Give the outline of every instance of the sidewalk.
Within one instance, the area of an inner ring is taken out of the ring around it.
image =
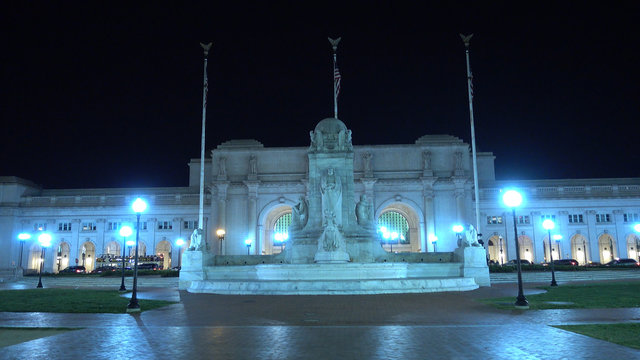
[[[608,358],[612,355],[626,359],[640,358],[640,351],[556,329],[548,325],[640,321],[640,309],[542,310],[536,311],[498,310],[474,300],[482,298],[517,295],[516,283],[502,283],[468,292],[355,296],[231,296],[208,294],[193,294],[178,290],[171,282],[177,278],[158,278],[148,283],[155,284],[165,281],[165,287],[145,286],[141,276],[139,297],[177,299],[181,303],[135,315],[114,314],[0,313],[0,326],[19,327],[69,327],[82,329],[6,347],[0,350],[0,359],[64,359],[89,357],[93,359],[148,358],[201,359],[474,359],[481,357],[496,359],[591,359]],[[525,295],[539,291],[534,284],[525,284]],[[54,286],[54,279],[42,279],[46,286]],[[24,286],[33,285],[30,278]]]

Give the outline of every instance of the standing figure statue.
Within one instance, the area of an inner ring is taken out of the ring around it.
[[[218,174],[219,177],[226,177],[226,158],[224,157],[220,157],[218,161],[218,165],[219,169]]]
[[[338,226],[342,226],[342,190],[340,177],[336,175],[333,168],[329,168],[326,175],[321,178],[321,188],[320,188],[322,196],[322,214],[326,216],[326,214],[330,213],[334,215]],[[327,222],[326,218],[322,220],[324,225],[326,226]]]
[[[461,170],[463,169],[462,160],[462,152],[456,152],[455,155],[455,169],[457,170]]]
[[[193,232],[190,237],[190,246],[188,250],[193,251],[201,251],[202,249],[202,241],[201,243],[202,235],[202,229],[196,228]]]
[[[423,158],[423,170],[431,170],[431,152],[426,150],[422,152]]]
[[[372,155],[370,152],[362,153],[364,177],[371,177],[372,175],[371,162]]]
[[[356,211],[357,223],[362,226],[367,227],[371,227],[373,223],[373,209],[371,204],[366,195],[367,194],[362,194],[359,201],[356,206]]]
[[[250,174],[253,175],[257,175],[257,160],[256,156],[252,154],[250,157],[249,161],[250,169]]]
[[[292,225],[294,229],[303,229],[306,225],[308,221],[308,205],[306,200],[304,196],[300,196],[299,201],[292,209]]]

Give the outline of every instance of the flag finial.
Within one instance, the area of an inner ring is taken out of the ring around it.
[[[341,37],[336,38],[338,39],[333,39],[329,37],[328,38],[328,39],[332,46],[334,52],[338,51],[337,50],[337,47],[341,39]]]
[[[459,34],[461,38],[464,43],[466,48],[470,47],[469,46],[469,43],[473,35],[473,34],[468,35],[466,36],[461,33]]]

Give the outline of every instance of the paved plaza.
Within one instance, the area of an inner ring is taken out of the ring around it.
[[[640,322],[640,309],[499,310],[475,300],[482,298],[517,295],[517,286],[500,273],[493,286],[466,292],[353,296],[236,296],[205,294],[193,294],[177,290],[175,279],[141,279],[139,297],[174,300],[180,303],[134,315],[116,314],[0,313],[0,327],[69,327],[82,329],[34,340],[0,349],[0,359],[312,359],[608,359],[612,357],[626,359],[640,359],[640,351],[554,328],[549,325],[566,324]],[[548,274],[541,274],[535,283],[526,283],[525,294],[540,292],[537,288]],[[1,289],[31,287],[32,278],[18,282],[2,284]],[[71,286],[61,281],[43,278],[44,286]],[[80,285],[74,286],[101,286],[97,283]]]

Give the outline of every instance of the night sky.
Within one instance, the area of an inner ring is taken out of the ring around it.
[[[189,160],[200,156],[203,55],[199,42],[214,42],[209,57],[209,98],[207,112],[207,152],[226,140],[254,138],[267,146],[309,146],[308,134],[322,118],[333,116],[331,48],[326,36],[343,37],[338,50],[338,63],[342,76],[339,116],[353,132],[353,144],[411,144],[423,134],[450,134],[470,142],[465,56],[459,33],[475,33],[471,43],[471,64],[474,75],[476,133],[478,149],[496,154],[496,176],[500,180],[629,177],[640,177],[640,85],[639,2],[603,2],[597,7],[588,2],[483,2],[425,5],[414,2],[321,2],[314,6],[305,1],[192,4],[89,2],[36,2],[14,1],[0,5],[0,28],[2,33],[0,107],[2,122],[0,176],[20,176],[49,188],[187,186]]]

